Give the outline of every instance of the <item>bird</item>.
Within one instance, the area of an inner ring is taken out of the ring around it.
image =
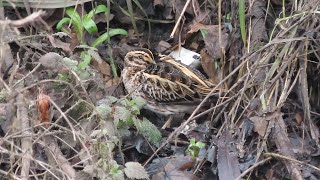
[[[175,114],[192,112],[205,96],[208,95],[214,86],[201,72],[180,62],[169,56],[165,55],[159,55],[159,60],[156,62],[152,52],[147,49],[135,49],[137,50],[130,51],[125,55],[124,62],[124,67],[121,73],[121,76],[125,89],[132,98],[139,97],[143,98],[147,102],[144,108],[152,111],[158,114],[165,115],[173,115]]]

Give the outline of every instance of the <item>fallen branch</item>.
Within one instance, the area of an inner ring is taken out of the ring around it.
[[[31,128],[30,127],[29,123],[30,123],[28,116],[28,112],[24,98],[24,96],[23,94],[19,94],[17,98],[17,102],[18,106],[17,110],[18,114],[18,118],[20,121],[21,125],[21,129],[23,137],[21,139],[21,147],[23,154],[22,159],[21,178],[26,180],[29,178],[30,162],[30,161],[32,157],[32,143],[30,134],[31,134],[30,130],[26,130]]]
[[[41,17],[41,16],[45,15],[45,11],[41,10],[40,10],[36,12],[35,12],[28,16],[22,19],[18,20],[1,20],[0,22],[0,26],[5,25],[7,25],[15,27],[20,27],[35,21]]]

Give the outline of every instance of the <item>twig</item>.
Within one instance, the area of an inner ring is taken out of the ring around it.
[[[12,173],[9,173],[0,169],[0,174],[2,174],[6,176],[8,176],[13,179],[17,180],[21,180],[21,179]]]
[[[10,95],[12,91],[11,89],[5,81],[1,78],[0,79],[1,84],[2,83],[9,93]]]
[[[47,144],[43,147],[45,147],[53,154],[51,154],[53,159],[54,158],[56,162],[55,162],[68,177],[68,178],[73,179],[75,179],[76,173],[75,169],[71,166],[67,159],[65,158],[60,149],[60,148],[51,136],[46,136],[44,137],[45,141],[45,144]],[[41,144],[40,142],[39,144]],[[47,155],[49,155],[48,153]]]
[[[78,135],[77,135],[75,130],[71,122],[64,112],[63,112],[57,104],[52,100],[50,96],[47,96],[50,98],[48,98],[50,102],[56,109],[57,110],[58,110],[61,115],[65,120],[69,126],[73,134],[73,140],[76,141],[76,135],[78,138]]]
[[[18,20],[10,20],[0,21],[0,26],[5,25],[7,25],[15,27],[20,27],[24,25],[35,21],[42,16],[45,15],[45,11],[41,10],[40,10],[36,12],[35,12],[28,16],[22,19]]]
[[[30,161],[32,156],[32,144],[31,137],[29,136],[31,133],[30,129],[25,131],[22,131],[22,135],[25,136],[21,138],[21,147],[23,154],[22,159],[21,178],[25,180],[27,180],[29,176],[30,165]],[[19,94],[17,97],[17,102],[18,106],[17,110],[18,114],[18,118],[20,121],[21,126],[21,130],[28,129],[30,128],[30,124],[28,116],[28,112],[25,101],[24,100],[24,96],[23,94]]]
[[[42,161],[32,158],[33,162],[37,163],[37,164],[43,168],[48,172],[54,177],[57,179],[61,179],[57,177],[50,169],[51,169],[50,165],[45,163]],[[0,152],[5,153],[9,155],[13,155],[19,157],[17,158],[22,158],[23,156],[23,154],[12,152],[14,151],[10,151],[4,148],[3,149],[0,145]],[[12,145],[19,150],[21,149],[17,147],[13,142],[9,141],[6,140],[6,142],[10,144],[11,145]],[[64,172],[58,169],[56,170],[58,171],[62,173]],[[7,172],[9,172],[13,170],[11,169]],[[16,166],[12,166],[11,168],[15,167]],[[13,173],[9,174],[12,176]],[[49,166],[50,168],[49,170]]]
[[[237,180],[240,180],[242,178],[247,174],[253,170],[255,168],[263,164],[272,159],[273,158],[269,157],[265,159],[260,161],[261,162],[256,163],[252,166],[246,170],[239,176],[235,179]]]
[[[39,63],[36,67],[25,76],[21,79],[16,82],[13,86],[14,87],[24,80],[24,79],[33,73],[39,68],[41,64]]]
[[[316,170],[320,172],[320,169],[317,167],[310,164],[308,164],[304,162],[294,159],[288,157],[275,153],[265,153],[262,155],[270,156],[283,159],[295,162],[295,163],[299,163],[300,164],[305,165]]]
[[[185,4],[185,5],[176,23],[172,32],[170,36],[170,38],[174,38],[173,37],[178,27],[178,25],[179,25],[183,15],[184,15],[185,12],[191,0],[188,0]]]

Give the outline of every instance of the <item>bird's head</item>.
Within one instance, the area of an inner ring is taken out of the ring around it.
[[[125,64],[125,67],[134,67],[142,69],[145,69],[148,65],[152,64],[156,64],[155,63],[153,55],[151,51],[147,49],[140,49],[132,51],[131,51],[127,53],[124,60]]]

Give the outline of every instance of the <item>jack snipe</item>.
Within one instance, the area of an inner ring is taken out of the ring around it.
[[[173,114],[189,112],[195,108],[201,100],[211,91],[213,84],[206,79],[200,72],[176,61],[172,58],[168,56],[161,56],[158,63],[155,62],[153,55],[148,49],[141,49],[140,50],[132,51],[127,53],[124,60],[124,68],[121,75],[125,88],[133,98],[139,96],[143,98],[148,102],[145,108],[157,113],[165,115],[171,115]]]

